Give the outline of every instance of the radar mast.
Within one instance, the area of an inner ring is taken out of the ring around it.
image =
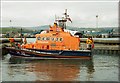
[[[66,29],[66,24],[67,20],[71,21],[72,24],[71,18],[70,20],[68,13],[67,15],[67,9],[65,9],[64,17],[60,18],[62,19],[56,17],[55,15],[55,22],[59,23],[58,24],[58,26],[63,27],[61,28]]]

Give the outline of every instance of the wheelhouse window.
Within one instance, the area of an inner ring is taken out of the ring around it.
[[[63,41],[63,38],[59,38],[59,41]]]
[[[63,38],[56,37],[58,38],[50,37],[37,37],[37,40],[46,41],[50,41],[48,40],[52,41],[56,41],[61,42],[63,41]]]
[[[59,41],[59,38],[56,38],[56,41]]]
[[[50,37],[46,37],[47,42],[49,39],[50,41]]]
[[[37,40],[40,40],[42,38],[38,37],[37,36]]]
[[[46,37],[44,37],[44,40],[46,40]]]
[[[56,40],[54,39],[56,38],[51,38],[52,41]]]
[[[45,39],[45,37],[42,37],[41,40],[44,41]]]

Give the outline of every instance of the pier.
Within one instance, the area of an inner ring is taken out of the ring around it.
[[[103,39],[105,40],[99,39],[94,39],[94,48],[93,53],[98,54],[105,54],[103,53],[110,54],[120,54],[120,40],[107,40]],[[81,48],[82,46],[85,50],[86,44],[86,38],[82,38],[80,39],[81,41]]]
[[[97,54],[120,54],[120,49],[119,45],[102,45],[104,44],[100,45],[101,44],[97,45],[99,44],[95,44],[95,47],[93,52]]]
[[[120,40],[111,40],[101,39],[97,38],[99,39],[93,39],[95,44],[99,44],[112,45],[120,45]],[[81,42],[87,43],[86,42],[87,38],[80,38]]]
[[[0,53],[1,51],[2,55],[6,55],[8,52],[5,48],[6,46],[10,46],[10,43],[9,38],[1,38],[0,41]],[[14,38],[14,42],[21,42],[21,38]]]
[[[120,54],[120,49],[119,45],[111,45],[105,44],[107,45],[103,44],[96,44],[95,42],[94,46],[93,53],[98,54],[106,54],[104,53],[111,54]],[[81,48],[86,49],[87,45],[86,47],[86,43],[81,43]]]

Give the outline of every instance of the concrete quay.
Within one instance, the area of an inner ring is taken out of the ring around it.
[[[93,39],[95,44],[100,44],[113,45],[120,45],[120,40],[111,40],[103,39],[105,40],[101,39]],[[80,38],[80,41],[85,43],[87,39],[88,38]]]
[[[94,47],[93,52],[95,53],[99,53],[99,54],[103,53],[112,54],[110,53],[120,54],[120,40],[118,39],[115,40],[109,39],[110,40],[106,39],[93,39],[94,41]],[[86,49],[87,45],[86,47],[86,42],[87,38],[82,38],[80,39],[81,41],[81,47],[84,49]]]
[[[9,38],[1,38],[0,41],[0,52],[3,54],[1,55],[5,55],[9,52],[5,49],[6,46],[10,46],[10,43]],[[14,41],[17,42],[21,42],[21,38],[14,38]]]
[[[107,45],[103,44],[95,44],[97,43],[94,44],[93,53],[98,54],[106,54],[104,53],[111,54],[120,54],[120,45],[111,45],[105,44]],[[82,49],[86,49],[87,46],[86,43],[82,42],[81,45],[80,45]]]

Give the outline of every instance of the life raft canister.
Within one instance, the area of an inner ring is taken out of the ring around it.
[[[49,45],[47,45],[47,49],[49,49]]]
[[[44,45],[42,45],[42,49],[44,49]]]

